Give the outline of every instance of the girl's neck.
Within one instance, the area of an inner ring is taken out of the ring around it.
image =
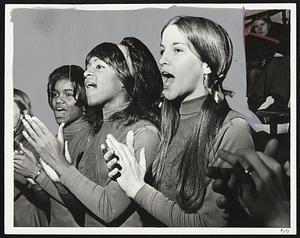
[[[127,108],[130,102],[128,101],[121,103],[117,105],[105,105],[103,108],[103,117],[104,121],[109,121],[112,115],[118,112],[122,111],[126,108]]]
[[[201,86],[197,87],[196,88],[193,92],[192,92],[184,97],[182,101],[182,102],[192,100],[196,98],[199,98],[207,95],[208,93],[208,91],[203,86],[199,87]]]

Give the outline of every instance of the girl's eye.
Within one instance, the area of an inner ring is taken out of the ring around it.
[[[53,98],[58,97],[58,93],[56,92],[52,92],[52,96]]]
[[[183,50],[178,48],[176,48],[173,50],[177,53],[183,52]]]
[[[162,56],[164,52],[164,49],[161,49],[160,52],[161,57]]]
[[[103,66],[98,64],[97,66],[96,64],[96,69],[100,69],[104,67]]]
[[[64,96],[69,97],[73,97],[73,93],[72,92],[68,92],[64,94],[66,95]]]

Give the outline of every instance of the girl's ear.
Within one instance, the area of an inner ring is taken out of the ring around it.
[[[202,65],[202,69],[204,74],[210,74],[211,72],[211,70],[207,63],[204,62]]]

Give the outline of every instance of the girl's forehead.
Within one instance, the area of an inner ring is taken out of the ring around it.
[[[55,90],[59,90],[72,89],[74,88],[73,82],[67,78],[63,78],[65,79],[61,79],[56,82],[54,88]]]
[[[99,60],[101,60],[96,56],[94,56],[90,58],[88,62],[91,63],[95,62]]]
[[[172,42],[178,43],[187,44],[187,38],[185,34],[179,29],[177,25],[168,25],[163,32],[161,42]]]
[[[96,56],[94,56],[90,58],[88,62],[87,66],[90,65],[92,65],[98,63],[105,63],[105,61]]]

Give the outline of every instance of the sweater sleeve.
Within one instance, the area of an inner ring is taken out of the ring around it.
[[[64,204],[64,202],[62,199],[60,194],[64,194],[67,193],[67,190],[59,190],[57,186],[54,183],[47,175],[43,170],[42,170],[40,174],[36,179],[36,183],[45,191],[52,197],[56,200],[62,204]]]
[[[204,201],[201,208],[196,213],[188,213],[182,210],[176,202],[169,199],[160,192],[147,184],[145,185],[139,190],[134,199],[138,204],[163,223],[168,226],[179,227],[207,227],[226,226],[228,221],[228,214],[225,213],[225,210],[219,208],[216,203],[217,199],[223,195],[216,193],[212,190],[212,181],[210,181],[208,185]],[[254,148],[250,132],[250,129],[246,121],[242,119],[234,119],[229,122],[227,126],[223,127],[218,134],[216,138],[215,151],[216,152],[221,148],[234,152],[239,149],[250,148]],[[220,157],[216,161],[221,165],[222,165]]]
[[[120,216],[127,208],[130,205],[131,201],[120,187],[116,181],[110,180],[107,185],[103,187],[90,180],[80,173],[74,166],[70,166],[64,174],[60,178],[63,184],[92,212],[107,223],[111,222]],[[148,169],[154,159],[149,156],[156,153],[160,138],[159,137],[158,130],[155,131],[146,127],[143,129],[138,129],[135,133],[134,141],[135,141],[134,147],[137,158],[139,158],[140,151],[143,147],[146,149],[147,163]]]

